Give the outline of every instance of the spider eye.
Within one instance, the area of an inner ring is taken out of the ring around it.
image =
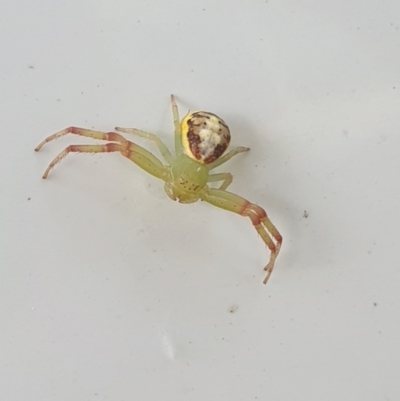
[[[182,136],[182,141],[185,154],[195,160],[203,164],[208,164],[221,157],[229,145],[230,141],[230,132],[226,123],[219,117],[212,113],[200,111],[188,114],[181,122]]]

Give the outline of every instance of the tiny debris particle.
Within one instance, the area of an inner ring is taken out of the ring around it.
[[[28,197],[27,200],[30,201],[31,199],[31,197]]]
[[[229,312],[231,313],[235,313],[238,309],[238,306],[237,305],[233,305],[229,308]]]
[[[373,304],[375,308],[377,305],[377,303],[375,302]]]
[[[309,215],[307,211],[305,210],[303,214],[303,218],[308,218]]]

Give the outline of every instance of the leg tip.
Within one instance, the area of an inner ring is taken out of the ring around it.
[[[270,277],[272,272],[270,270],[267,275],[263,281],[263,284],[266,285],[269,280]]]

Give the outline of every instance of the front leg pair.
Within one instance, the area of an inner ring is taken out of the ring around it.
[[[39,144],[34,151],[38,151],[47,143],[70,133],[81,136],[111,142],[101,145],[70,145],[55,158],[50,164],[43,175],[43,178],[46,179],[51,169],[65,157],[70,153],[96,153],[119,152],[150,174],[156,177],[164,180],[166,176],[165,166],[150,152],[138,145],[125,139],[124,137],[116,133],[110,132],[106,133],[77,127],[69,127],[48,137]]]
[[[209,189],[208,193],[201,199],[215,206],[238,214],[245,217],[249,217],[254,227],[271,252],[270,260],[264,269],[268,272],[263,282],[266,284],[273,270],[275,261],[279,253],[282,242],[282,237],[276,228],[269,219],[264,209],[235,194],[219,189]]]

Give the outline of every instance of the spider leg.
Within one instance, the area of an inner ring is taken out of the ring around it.
[[[138,145],[126,140],[123,136],[112,132],[106,133],[74,127],[69,127],[50,136],[40,143],[34,150],[39,151],[44,144],[65,135],[69,133],[100,140],[115,141],[102,145],[70,145],[55,158],[50,164],[44,173],[43,178],[46,179],[51,169],[65,157],[69,153],[75,152],[82,153],[88,153],[119,152],[124,156],[128,158],[151,175],[164,180],[165,172],[165,168],[161,162],[151,153]]]
[[[207,182],[209,182],[224,181],[218,189],[222,190],[226,190],[228,186],[232,183],[233,177],[231,173],[217,173],[213,174],[209,174],[208,178]]]
[[[156,145],[161,153],[163,157],[168,164],[171,164],[173,160],[171,153],[165,144],[155,135],[138,129],[132,128],[127,128],[115,127],[115,130],[120,132],[137,135],[140,137],[153,141]]]
[[[175,139],[175,152],[177,156],[181,155],[183,152],[182,143],[181,132],[181,128],[179,114],[178,107],[177,105],[173,94],[171,94],[171,102],[173,118],[174,125],[175,129],[174,133]]]
[[[219,189],[209,189],[207,193],[201,198],[205,201],[215,206],[238,214],[245,217],[249,217],[253,225],[271,252],[270,260],[264,269],[268,272],[263,282],[266,284],[273,270],[275,261],[279,253],[282,242],[282,237],[278,231],[267,216],[265,210],[258,206],[235,194]]]
[[[226,162],[236,155],[240,153],[246,152],[250,150],[250,148],[244,147],[238,147],[231,150],[227,153],[218,159],[213,162],[208,164],[207,166],[208,170],[211,170],[217,167]]]
[[[45,138],[35,149],[35,151],[39,151],[45,144],[51,141],[71,133],[77,135],[91,138],[101,140],[118,142],[123,143],[129,142],[124,137],[119,134],[111,132],[107,133],[92,130],[83,128],[75,127],[71,126]]]

